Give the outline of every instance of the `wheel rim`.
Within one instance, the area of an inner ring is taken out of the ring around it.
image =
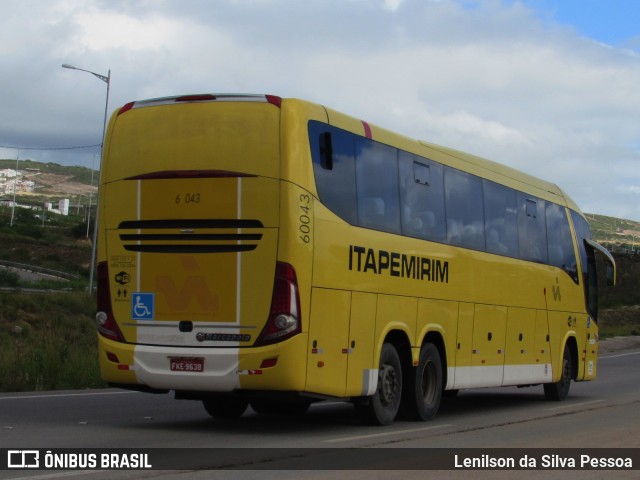
[[[381,370],[380,375],[380,396],[382,403],[386,406],[391,404],[394,402],[398,388],[398,381],[396,369],[389,365],[384,365]]]

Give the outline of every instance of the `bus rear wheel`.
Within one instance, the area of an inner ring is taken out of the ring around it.
[[[437,348],[431,343],[425,343],[420,351],[419,364],[415,372],[414,400],[415,402],[415,415],[418,419],[423,421],[432,419],[438,412],[441,401],[443,390],[443,381],[442,362]]]
[[[385,343],[382,348],[379,365],[377,386],[376,391],[373,396],[366,400],[367,401],[358,407],[364,414],[366,420],[370,423],[377,425],[389,425],[394,421],[398,413],[400,405],[402,393],[402,370],[399,356],[394,346],[389,343]]]
[[[568,396],[572,377],[572,368],[571,353],[568,343],[564,348],[562,363],[562,376],[558,382],[548,384],[544,384],[544,392],[547,400],[558,401],[564,400]]]
[[[203,406],[209,415],[215,418],[230,419],[238,418],[244,414],[249,404],[248,399],[232,394],[227,395],[216,395],[202,400]]]

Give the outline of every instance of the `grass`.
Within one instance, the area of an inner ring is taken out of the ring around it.
[[[93,321],[95,314],[95,299],[86,294],[91,245],[85,238],[87,225],[82,223],[82,218],[71,216],[49,215],[45,227],[34,211],[16,208],[15,224],[10,227],[11,209],[0,206],[0,260],[31,265],[42,268],[64,272],[76,278],[70,281],[51,278],[34,281],[24,281],[12,270],[0,267],[0,287],[13,287],[17,290],[0,292],[0,391],[30,391],[100,387],[104,385],[100,378],[97,357],[96,330]],[[19,288],[62,290],[58,292],[22,293]]]
[[[600,312],[599,325],[599,332],[600,338],[609,338],[617,336],[625,336],[640,335],[640,305],[634,306],[626,306],[608,309],[604,309]]]
[[[84,239],[76,239],[69,236],[63,229],[43,228],[36,226],[29,227],[38,231],[38,235],[34,235],[27,231],[26,226],[11,228],[0,225],[0,260],[4,260],[14,262],[32,265],[48,269],[62,271],[85,279],[85,286],[91,254],[91,243]]]
[[[30,391],[103,387],[98,367],[96,332],[92,319],[95,313],[95,299],[82,292],[35,294],[15,293],[0,293],[0,369],[0,391]]]

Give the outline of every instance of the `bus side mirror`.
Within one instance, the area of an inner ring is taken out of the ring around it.
[[[608,286],[614,286],[616,283],[616,268],[615,261],[611,254],[608,250],[592,240],[588,239],[584,239],[585,248],[601,253],[605,256],[606,266],[606,281]]]

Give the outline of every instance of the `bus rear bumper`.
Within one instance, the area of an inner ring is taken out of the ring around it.
[[[197,348],[137,345],[120,343],[99,336],[100,366],[102,379],[110,384],[133,385],[142,385],[157,390],[167,390],[223,392],[230,392],[242,390],[264,390],[303,391],[306,378],[306,368],[305,355],[307,343],[307,334],[300,334],[281,343],[262,347],[243,347]]]

